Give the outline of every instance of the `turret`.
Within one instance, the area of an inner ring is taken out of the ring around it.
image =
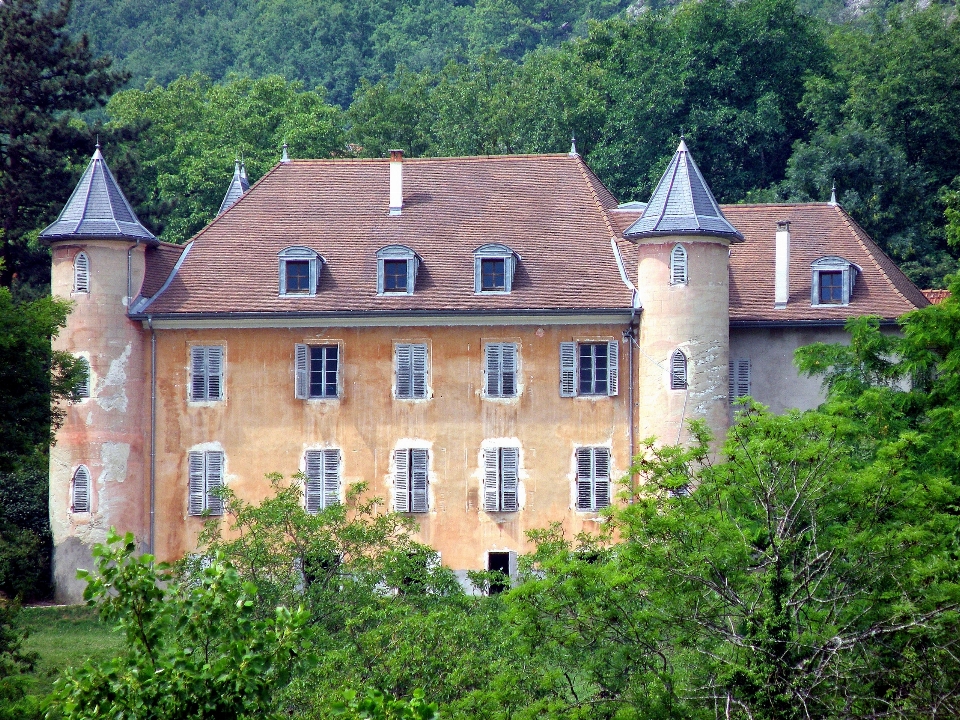
[[[729,244],[743,241],[743,236],[727,221],[683,140],[639,219],[624,232],[624,237],[638,244],[638,295],[643,308],[639,340],[641,355],[638,377],[638,396],[643,399],[639,422],[640,437],[656,436],[661,444],[681,442],[686,439],[689,420],[704,419],[717,437],[722,437],[729,425],[728,382],[729,330]]]
[[[146,248],[159,242],[139,221],[108,168],[98,145],[81,179],[57,220],[41,232],[40,238],[50,245],[53,257],[52,294],[74,303],[65,328],[54,342],[54,347],[84,359],[89,370],[88,381],[79,393],[84,396],[66,408],[66,416],[50,454],[50,514],[54,545],[54,578],[59,602],[80,602],[84,585],[75,578],[77,567],[91,568],[90,546],[103,540],[111,524],[121,532],[132,531],[143,542],[147,535],[148,492],[144,480],[144,435],[142,421],[147,375],[144,363],[143,330],[126,315],[132,299],[138,294],[144,277]]]
[[[218,211],[218,215],[222,214],[234,204],[246,193],[249,188],[249,183],[244,165],[240,160],[236,160],[234,174],[220,207]]]

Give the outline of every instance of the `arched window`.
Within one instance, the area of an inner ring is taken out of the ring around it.
[[[90,379],[91,372],[90,365],[87,359],[83,357],[77,357],[78,364],[82,371],[82,379],[75,388],[74,393],[76,399],[90,398]]]
[[[681,244],[676,244],[671,252],[671,284],[687,284],[688,280],[687,259],[687,253],[685,249]]]
[[[81,252],[76,255],[74,262],[74,293],[89,293],[89,258],[85,252]]]
[[[90,512],[90,473],[85,465],[80,465],[75,472],[73,478],[71,486],[71,512],[76,513],[86,513]]]
[[[315,296],[318,288],[318,282],[324,259],[312,249],[304,247],[287,247],[279,253],[279,295],[284,296]]]
[[[476,294],[487,293],[510,293],[512,289],[512,284],[519,256],[507,246],[496,243],[489,243],[478,248],[474,251],[475,273],[475,290]]]
[[[687,370],[687,359],[684,353],[678,349],[672,354],[670,367],[671,375],[671,389],[683,389],[687,388],[688,381]]]

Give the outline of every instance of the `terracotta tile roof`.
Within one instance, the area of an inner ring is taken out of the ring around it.
[[[146,271],[143,283],[140,290],[140,295],[145,298],[150,298],[159,291],[173,270],[183,251],[185,246],[165,242],[146,249]]]
[[[950,296],[950,291],[943,289],[926,289],[921,291],[923,294],[931,304],[940,304]]]
[[[577,155],[547,155],[403,160],[403,214],[389,217],[389,160],[309,160],[276,165],[229,209],[198,234],[174,281],[150,307],[150,313],[232,313],[465,310],[474,312],[547,309],[575,311],[631,307],[631,294],[620,279],[609,241],[613,231],[606,213],[617,201]],[[513,291],[506,295],[474,294],[473,251],[483,244],[504,243],[520,255]],[[307,246],[325,258],[316,297],[278,297],[278,253],[289,246]],[[392,244],[407,245],[422,258],[414,295],[376,295],[376,250]]]

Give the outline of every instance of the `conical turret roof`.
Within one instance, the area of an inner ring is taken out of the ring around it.
[[[249,183],[243,163],[238,160],[235,163],[235,169],[233,177],[219,209],[218,215],[222,214],[234,204],[249,188]]]
[[[734,242],[743,241],[743,236],[727,221],[682,138],[675,154],[653,193],[643,213],[624,233],[624,238],[631,239],[671,235],[694,235],[726,237]]]
[[[61,212],[57,220],[40,233],[41,238],[52,240],[75,238],[122,238],[126,239],[156,241],[156,237],[142,225],[114,179],[97,145],[91,160],[73,193]]]

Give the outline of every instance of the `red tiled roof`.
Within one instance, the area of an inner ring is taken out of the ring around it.
[[[151,297],[159,291],[173,270],[183,251],[185,246],[168,243],[161,243],[155,246],[149,246],[146,250],[146,270],[140,293],[145,298]]]
[[[923,289],[922,293],[931,304],[940,304],[950,296],[950,291],[943,289]]]

